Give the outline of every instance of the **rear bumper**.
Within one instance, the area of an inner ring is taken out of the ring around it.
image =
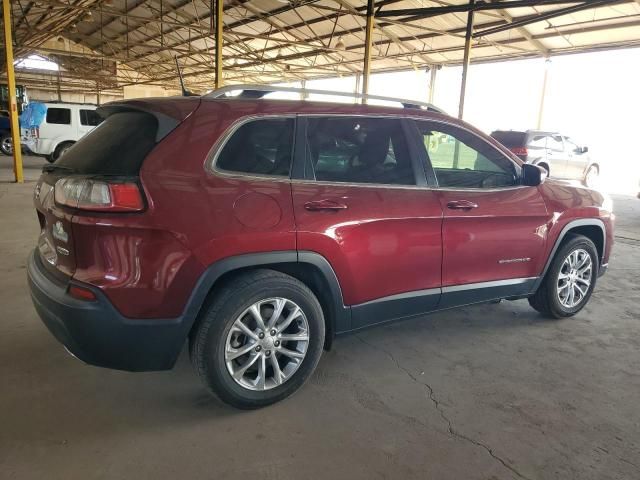
[[[154,319],[134,320],[122,316],[99,289],[92,288],[97,297],[97,301],[82,301],[68,295],[67,290],[68,285],[53,277],[44,267],[37,251],[33,251],[29,256],[27,268],[29,286],[35,309],[46,326],[56,338],[75,356],[86,363],[102,367],[131,371],[142,371],[165,370],[172,368],[182,348],[191,324],[180,317],[176,319]],[[83,284],[84,288],[91,288]]]

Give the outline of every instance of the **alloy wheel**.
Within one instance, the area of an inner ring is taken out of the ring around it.
[[[592,282],[593,274],[593,262],[591,257],[587,251],[583,249],[576,249],[569,253],[561,265],[560,272],[558,276],[556,291],[558,299],[561,305],[566,308],[574,308],[582,302],[586,297]]]
[[[1,143],[2,151],[8,154],[9,155],[13,154],[12,140],[10,137],[6,137],[2,139],[2,145]]]
[[[305,314],[297,304],[286,298],[277,297],[258,301],[245,310],[234,322],[226,338],[224,355],[228,372],[236,383],[247,389],[260,391],[272,389],[288,381],[298,369],[305,358],[309,344],[309,326]]]

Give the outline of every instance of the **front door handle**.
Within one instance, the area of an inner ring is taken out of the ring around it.
[[[478,208],[478,204],[467,200],[455,200],[447,202],[447,208],[455,210],[462,210],[467,211],[476,208]]]
[[[319,200],[315,201],[310,201],[305,203],[304,206],[305,209],[311,211],[324,211],[322,210],[333,211],[344,210],[348,208],[346,204],[341,203],[330,200]]]

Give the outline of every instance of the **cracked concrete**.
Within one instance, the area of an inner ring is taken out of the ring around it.
[[[513,473],[519,478],[527,480],[529,478],[523,475],[515,468],[495,453],[493,449],[481,442],[471,438],[455,430],[450,419],[446,414],[435,396],[433,388],[428,383],[421,381],[413,374],[399,363],[392,353],[382,348],[380,348],[394,363],[398,369],[402,371],[413,381],[424,386],[427,392],[427,398],[431,401],[442,418],[446,422],[448,431],[451,435],[471,443],[484,449],[492,457],[503,465],[507,469]],[[354,335],[362,342],[374,349],[378,350],[379,348],[362,338],[361,335]]]
[[[203,391],[184,354],[171,372],[135,374],[89,367],[68,356],[37,319],[26,290],[24,263],[39,230],[31,205],[32,183],[21,186],[3,182],[10,178],[8,158],[0,156],[0,221],[0,477],[9,479],[214,478],[296,479],[300,478],[399,479],[568,479],[591,480],[640,478],[640,276],[640,199],[616,197],[619,236],[608,275],[602,278],[588,307],[575,318],[558,322],[541,319],[524,301],[469,307],[375,328],[337,339],[333,350],[324,355],[314,376],[298,394],[279,404],[257,412],[239,412],[220,404]],[[27,180],[36,179],[41,162],[27,157]]]

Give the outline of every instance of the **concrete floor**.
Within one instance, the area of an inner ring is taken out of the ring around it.
[[[4,479],[241,478],[272,479],[329,478],[468,479],[640,479],[640,225],[640,201],[632,197],[615,197],[620,227],[609,274],[601,279],[589,305],[575,318],[562,321],[545,321],[523,301],[471,307],[381,327],[336,340],[334,349],[324,355],[312,380],[294,397],[261,411],[241,412],[220,404],[201,387],[184,354],[171,372],[136,374],[91,368],[70,357],[44,328],[31,305],[25,281],[25,259],[39,232],[30,197],[42,161],[27,158],[27,184],[10,184],[9,158],[0,156],[0,320],[0,477]]]

